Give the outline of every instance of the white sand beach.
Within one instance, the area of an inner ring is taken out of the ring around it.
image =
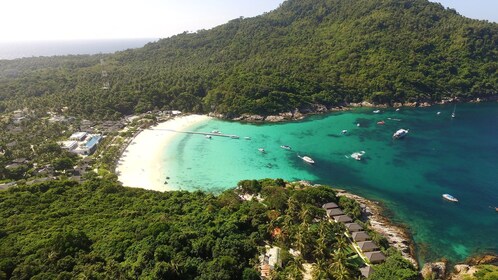
[[[175,135],[179,135],[177,131],[187,131],[189,127],[212,118],[204,115],[189,115],[175,118],[159,124],[143,131],[138,134],[127,147],[120,159],[116,170],[118,175],[118,179],[124,186],[141,188],[159,191],[167,191],[173,190],[164,183],[165,179],[163,161],[163,155],[167,146]]]

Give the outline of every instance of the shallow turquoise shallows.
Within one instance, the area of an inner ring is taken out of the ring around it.
[[[282,178],[289,180],[308,180],[341,188],[384,203],[393,219],[406,225],[412,233],[417,246],[419,261],[424,262],[445,257],[453,262],[460,261],[474,254],[487,252],[498,253],[498,214],[494,208],[498,203],[498,103],[480,104],[457,104],[456,117],[452,118],[453,105],[422,108],[381,109],[380,113],[373,113],[373,109],[360,109],[351,111],[311,117],[303,121],[278,124],[257,125],[215,120],[208,121],[190,129],[199,132],[217,130],[227,134],[237,134],[241,139],[218,137],[207,139],[203,135],[179,134],[165,152],[164,157],[168,185],[177,189],[192,190],[218,191],[235,186],[241,179]],[[400,128],[409,129],[408,135],[403,139],[393,140],[392,134]],[[458,203],[446,202],[442,197],[446,192],[459,199]],[[351,158],[351,153],[365,151],[361,162]],[[314,166],[305,162],[297,156],[310,156],[315,162]],[[280,145],[290,145],[292,150],[281,149]],[[267,153],[259,152],[262,147]],[[384,120],[384,125],[376,124]]]

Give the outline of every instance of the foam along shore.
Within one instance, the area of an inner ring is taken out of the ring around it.
[[[165,175],[163,158],[164,152],[171,140],[180,132],[189,130],[188,128],[212,118],[204,115],[189,115],[174,118],[147,129],[139,133],[130,143],[121,156],[116,169],[118,175],[118,179],[124,186],[140,188],[159,191],[168,191],[173,189],[165,184]]]

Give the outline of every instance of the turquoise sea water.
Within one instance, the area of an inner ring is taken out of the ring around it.
[[[305,180],[335,186],[384,203],[393,219],[406,225],[414,236],[420,262],[435,260],[444,257],[452,261],[460,261],[474,254],[487,252],[498,253],[498,213],[490,206],[498,206],[498,103],[481,104],[458,104],[456,108],[456,118],[451,119],[452,105],[423,108],[402,108],[398,113],[393,109],[381,110],[380,114],[374,114],[370,108],[310,117],[303,121],[278,124],[257,125],[215,120],[200,124],[190,130],[202,132],[219,130],[223,133],[240,135],[240,139],[214,137],[210,141],[201,135],[179,134],[165,152],[164,159],[167,163],[168,184],[178,189],[217,191],[235,186],[240,179],[283,178],[287,180]],[[392,140],[392,134],[400,128],[410,129],[409,136],[400,140]],[[440,195],[445,193],[449,193],[458,198],[460,203],[445,202]],[[311,156],[317,164],[311,166],[298,158],[297,154]],[[365,151],[364,160],[358,161],[348,157],[354,152]],[[290,145],[292,150],[283,150],[279,145]],[[262,155],[258,150],[261,146],[268,152]],[[385,125],[376,125],[379,120],[385,120]],[[343,129],[349,130],[345,135],[340,134]],[[245,140],[244,136],[249,136],[252,140]]]

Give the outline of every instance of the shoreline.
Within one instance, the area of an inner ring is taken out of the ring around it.
[[[400,252],[404,258],[414,265],[416,269],[419,269],[419,264],[416,258],[414,243],[409,230],[401,225],[394,223],[387,217],[383,215],[384,209],[378,202],[353,194],[341,189],[335,189],[337,192],[336,196],[344,196],[353,199],[359,203],[366,218],[372,230],[380,234],[386,238],[389,244]]]
[[[133,138],[121,155],[119,159],[115,170],[118,177],[118,181],[122,183],[123,186],[158,191],[169,191],[176,190],[169,186],[164,184],[165,177],[165,168],[163,160],[164,151],[173,138],[181,131],[187,130],[188,128],[212,118],[205,115],[188,115],[174,118],[158,124],[142,131]]]
[[[212,112],[208,113],[209,116],[220,119],[240,122],[253,123],[276,123],[298,121],[310,116],[337,112],[347,111],[358,108],[400,108],[405,107],[409,108],[426,107],[430,107],[436,105],[443,105],[463,103],[475,103],[498,102],[498,94],[496,95],[477,97],[467,99],[459,98],[452,98],[439,101],[430,101],[412,102],[385,104],[376,104],[365,101],[357,103],[345,103],[341,105],[329,107],[322,104],[311,104],[305,108],[295,108],[294,110],[287,112],[281,112],[276,115],[243,114],[236,116],[230,116]]]

